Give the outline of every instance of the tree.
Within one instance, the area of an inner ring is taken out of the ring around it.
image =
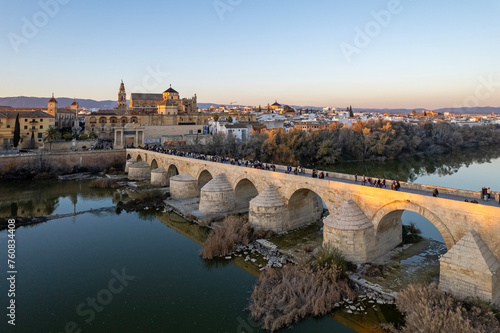
[[[67,141],[69,141],[72,137],[70,133],[66,132],[67,133],[64,133],[62,137]]]
[[[50,126],[44,134],[43,137],[43,141],[46,142],[48,141],[50,145],[50,148],[49,148],[51,151],[51,146],[52,142],[58,139],[59,139],[59,134],[56,128],[52,126]]]
[[[229,123],[232,123],[233,121],[233,119],[230,115],[227,119],[228,124]]]
[[[219,118],[219,115],[217,114],[215,114],[213,118],[214,120],[214,121],[218,122]]]
[[[17,148],[20,140],[20,129],[19,116],[19,112],[16,117],[14,132],[14,136],[13,141],[14,147]]]
[[[350,105],[349,110],[350,117],[354,117],[354,112],[353,114],[352,105],[351,107]]]
[[[97,138],[97,134],[95,132],[91,132],[89,136],[91,140],[92,139],[96,139]]]

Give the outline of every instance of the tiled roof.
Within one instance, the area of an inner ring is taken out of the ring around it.
[[[163,96],[162,94],[146,93],[132,93],[131,95],[131,99],[134,100],[163,100]]]
[[[37,111],[14,112],[0,112],[0,118],[16,118],[16,117],[18,113],[20,118],[54,118],[54,116],[40,110],[35,110]]]

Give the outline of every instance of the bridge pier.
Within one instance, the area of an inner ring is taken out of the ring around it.
[[[201,189],[200,198],[199,211],[203,213],[218,213],[229,212],[235,208],[235,198],[233,189],[231,184],[224,173],[221,173],[211,180]]]
[[[162,187],[167,186],[168,182],[167,176],[167,172],[164,167],[160,167],[151,171],[151,185],[156,186],[160,186]]]
[[[149,164],[146,162],[138,162],[129,166],[128,178],[131,180],[137,180],[141,181],[143,180],[147,180],[151,178],[151,172]]]
[[[180,175],[171,177],[170,180],[170,193],[172,197],[176,199],[180,199],[195,198],[199,196],[200,192],[198,188],[198,183],[196,179],[190,175],[186,173]]]
[[[137,162],[136,161],[136,160],[131,158],[127,160],[125,166],[125,173],[128,173],[129,171],[129,167]]]
[[[459,241],[445,254],[440,258],[440,278],[439,285],[442,290],[463,298],[470,297],[475,297],[500,305],[500,263],[480,237],[475,230],[473,230],[468,233]]]
[[[340,249],[347,260],[357,264],[369,262],[375,259],[376,252],[375,233],[374,226],[353,200],[348,200],[341,205],[336,211],[324,219],[323,244],[328,244],[336,247]]]
[[[250,201],[249,212],[249,223],[256,229],[260,229],[271,230],[275,232],[281,232],[287,230],[287,206],[285,201],[277,189],[274,185],[270,185],[256,197]]]

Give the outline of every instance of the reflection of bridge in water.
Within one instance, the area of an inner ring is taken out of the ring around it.
[[[400,244],[402,231],[401,215],[406,210],[416,212],[430,221],[442,235],[448,251],[441,259],[440,287],[460,296],[477,296],[500,304],[500,207],[492,201],[486,202],[480,200],[480,193],[439,187],[440,197],[433,197],[431,193],[434,187],[414,184],[402,183],[402,191],[395,191],[360,185],[353,181],[354,176],[330,173],[326,179],[320,179],[212,162],[136,149],[127,149],[129,170],[135,174],[141,168],[143,176],[162,177],[166,180],[178,174],[190,174],[170,179],[171,190],[182,194],[195,183],[195,191],[190,191],[190,197],[201,193],[200,210],[229,211],[238,204],[249,207],[249,219],[254,226],[279,231],[293,229],[321,218],[323,201],[331,214],[324,221],[324,242],[333,244],[341,249],[349,260],[359,263],[372,261]],[[480,204],[465,203],[463,198],[477,198]],[[146,162],[133,164],[132,160]]]

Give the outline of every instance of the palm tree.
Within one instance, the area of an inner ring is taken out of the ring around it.
[[[48,141],[50,145],[50,149],[49,147],[50,151],[51,149],[52,142],[58,139],[59,139],[59,133],[55,127],[51,126],[50,126],[44,134],[43,136],[43,140],[44,142]]]

